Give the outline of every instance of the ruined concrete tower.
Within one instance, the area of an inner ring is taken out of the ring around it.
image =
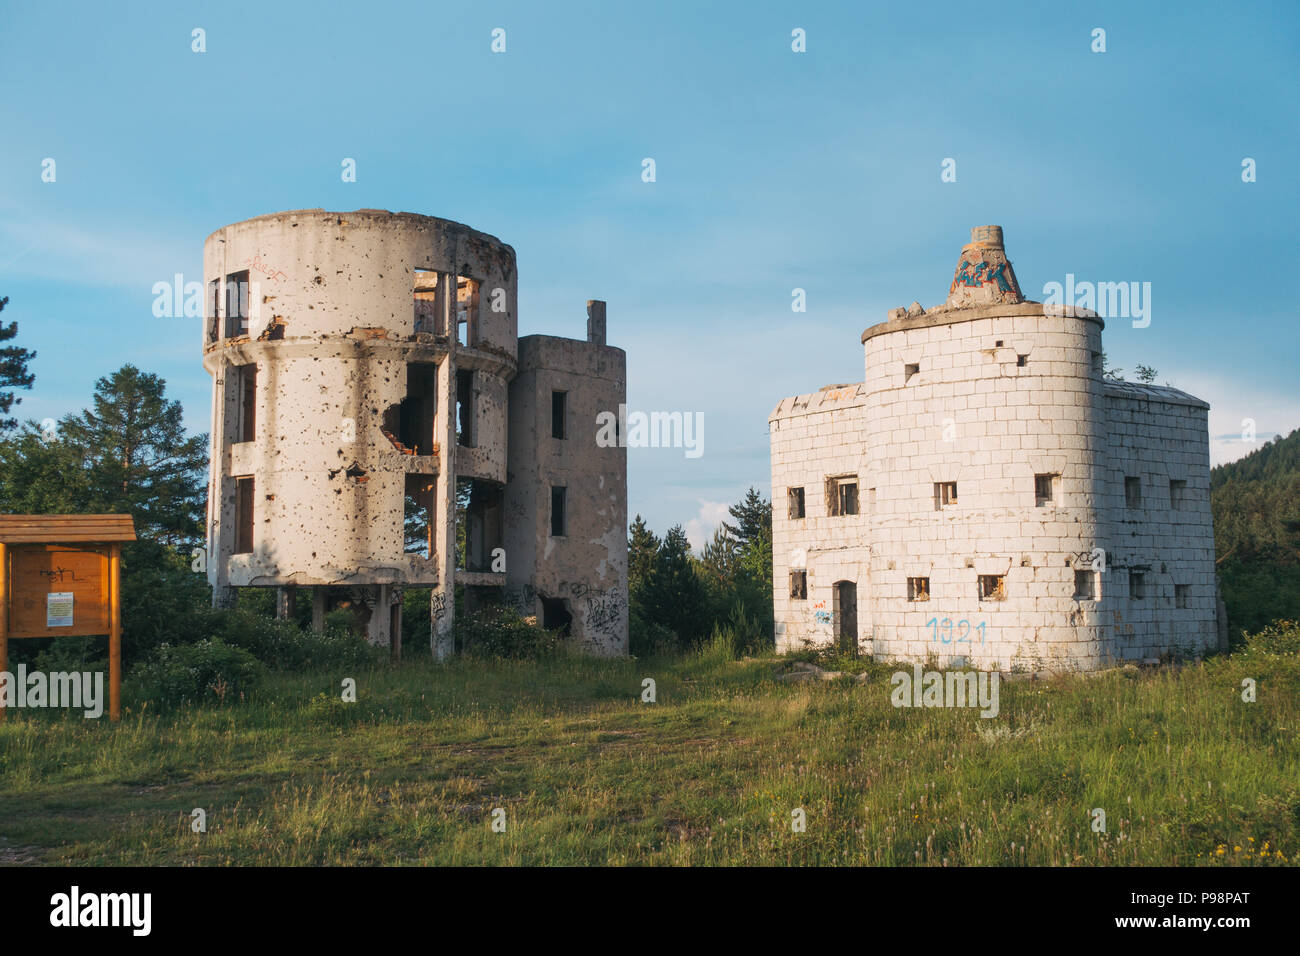
[[[863,333],[865,380],[784,399],[769,417],[772,455],[774,605],[778,649],[836,641],[880,658],[1029,671],[1093,669],[1120,661],[1153,658],[1176,649],[1198,653],[1217,644],[1213,538],[1209,504],[1207,404],[1176,389],[1107,381],[1101,366],[1103,319],[1094,311],[1025,302],[1005,251],[1000,226],[980,226],[962,249],[946,301],[936,308],[897,308]]]
[[[373,643],[400,648],[402,588],[430,588],[435,653],[448,654],[457,587],[467,608],[504,600],[569,632],[579,646],[603,653],[626,652],[626,451],[595,447],[594,430],[572,420],[574,407],[615,408],[625,399],[625,353],[600,343],[561,339],[546,375],[563,378],[566,391],[518,393],[513,384],[536,336],[517,339],[516,253],[496,238],[444,219],[374,210],[340,213],[306,210],[260,217],[219,229],[205,242],[206,313],[203,362],[214,378],[208,572],[216,603],[228,603],[237,587],[277,587],[287,605],[295,586],[313,587],[317,623],[331,606],[349,606]],[[536,463],[554,441],[569,442],[556,453],[572,495],[555,495],[557,470]],[[518,429],[544,415],[560,427]],[[600,539],[599,556],[585,542]]]

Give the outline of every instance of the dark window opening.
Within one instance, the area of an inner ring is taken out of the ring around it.
[[[930,600],[930,579],[927,577],[909,577],[907,580],[907,600],[910,602],[922,602]]]
[[[1052,474],[1036,474],[1035,479],[1035,491],[1036,505],[1041,506],[1052,503],[1055,499],[1054,489],[1056,481],[1059,476]]]
[[[236,486],[235,523],[236,530],[234,554],[251,553],[254,549],[254,479],[250,477],[240,477],[235,479]]]
[[[567,439],[566,423],[567,411],[567,393],[563,391],[552,391],[552,437],[556,439]]]
[[[551,536],[560,537],[565,536],[567,527],[566,500],[567,489],[563,487],[551,487]]]
[[[1075,569],[1074,574],[1074,600],[1079,601],[1090,600],[1096,600],[1096,573],[1091,570],[1083,570]]]
[[[435,475],[408,474],[405,479],[404,514],[404,552],[428,559],[435,555],[435,523],[436,479]]]
[[[1146,595],[1145,580],[1145,572],[1129,571],[1129,595],[1131,600],[1144,600]]]
[[[561,636],[568,637],[571,629],[572,616],[567,603],[564,599],[542,597],[542,626],[547,630],[559,630]]]
[[[851,581],[841,581],[834,584],[833,615],[837,632],[837,642],[841,651],[852,656],[857,656],[858,646],[856,583]]]
[[[224,314],[226,318],[226,338],[248,335],[249,306],[249,271],[245,270],[227,275],[224,284]]]
[[[905,363],[904,373],[905,375],[905,383],[911,379],[915,375],[920,372],[920,363]]]
[[[405,397],[398,405],[390,406],[384,413],[381,430],[399,452],[412,455],[433,455],[437,386],[437,366],[432,363],[409,363],[407,367],[407,384]]]
[[[442,334],[442,319],[441,294],[443,285],[437,271],[414,268],[413,285],[414,328],[416,333],[425,333]]]
[[[488,572],[492,570],[493,553],[503,547],[503,487],[497,483],[480,479],[457,479],[457,569],[474,572]]]
[[[1125,493],[1126,507],[1130,509],[1136,509],[1141,507],[1141,482],[1140,477],[1131,477],[1124,477],[1124,489]]]
[[[790,570],[790,597],[793,599],[805,600],[807,597],[807,574],[806,570]]]
[[[474,447],[474,374],[472,370],[457,370],[456,376],[457,392],[456,427],[458,444],[467,447]]]
[[[801,519],[805,517],[805,506],[804,487],[788,488],[788,516],[792,519]]]
[[[1184,609],[1188,608],[1189,585],[1185,584],[1175,584],[1175,607],[1179,609]]]
[[[1025,367],[1027,364],[1028,354],[1018,354],[1017,359],[1017,367]]]
[[[979,601],[1002,601],[1006,599],[1005,575],[978,575],[978,589]]]
[[[236,366],[235,371],[238,379],[239,395],[239,420],[237,433],[239,442],[255,441],[256,434],[257,364]]]

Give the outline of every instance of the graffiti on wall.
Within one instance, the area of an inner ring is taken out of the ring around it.
[[[978,287],[994,282],[1000,292],[1015,292],[1006,275],[1007,262],[998,263],[995,269],[991,263],[982,260],[973,264],[963,257],[960,261],[952,286],[955,289],[959,284],[968,287]],[[1013,275],[1011,281],[1015,281]]]

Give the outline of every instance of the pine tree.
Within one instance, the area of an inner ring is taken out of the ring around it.
[[[21,397],[16,396],[13,391],[3,390],[17,388],[30,389],[34,382],[34,374],[28,370],[28,364],[36,357],[36,353],[25,348],[14,346],[0,347],[0,416],[7,416],[13,406],[21,403]],[[7,327],[0,323],[0,343],[12,340],[17,334],[17,322],[10,322]],[[0,431],[12,429],[18,424],[15,418],[0,418]],[[5,297],[0,299],[0,312],[2,312],[9,299]]]
[[[733,525],[724,521],[721,525],[736,542],[736,553],[743,552],[750,541],[756,538],[765,529],[770,536],[771,529],[772,511],[771,503],[754,488],[750,487],[742,501],[729,507],[728,512],[737,524]]]
[[[165,380],[127,364],[110,376],[97,380],[93,409],[65,416],[59,424],[59,438],[86,466],[91,511],[133,514],[138,535],[172,545],[190,544],[201,539],[206,495],[207,435],[185,436],[181,403],[165,398]]]
[[[709,628],[707,595],[703,583],[696,572],[689,542],[682,527],[678,525],[670,529],[663,539],[652,580],[647,590],[645,605],[649,619],[673,630],[683,645],[696,644]]]
[[[650,531],[642,517],[638,513],[629,528],[630,532],[628,546],[628,568],[629,596],[634,598],[642,595],[653,577],[661,544],[660,539]]]

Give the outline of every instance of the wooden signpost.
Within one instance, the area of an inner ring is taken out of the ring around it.
[[[7,672],[9,639],[69,636],[105,635],[109,637],[110,718],[120,720],[121,658],[120,573],[121,542],[136,539],[131,515],[109,514],[105,515],[0,515],[0,672]],[[6,708],[0,705],[0,721],[5,717]]]

